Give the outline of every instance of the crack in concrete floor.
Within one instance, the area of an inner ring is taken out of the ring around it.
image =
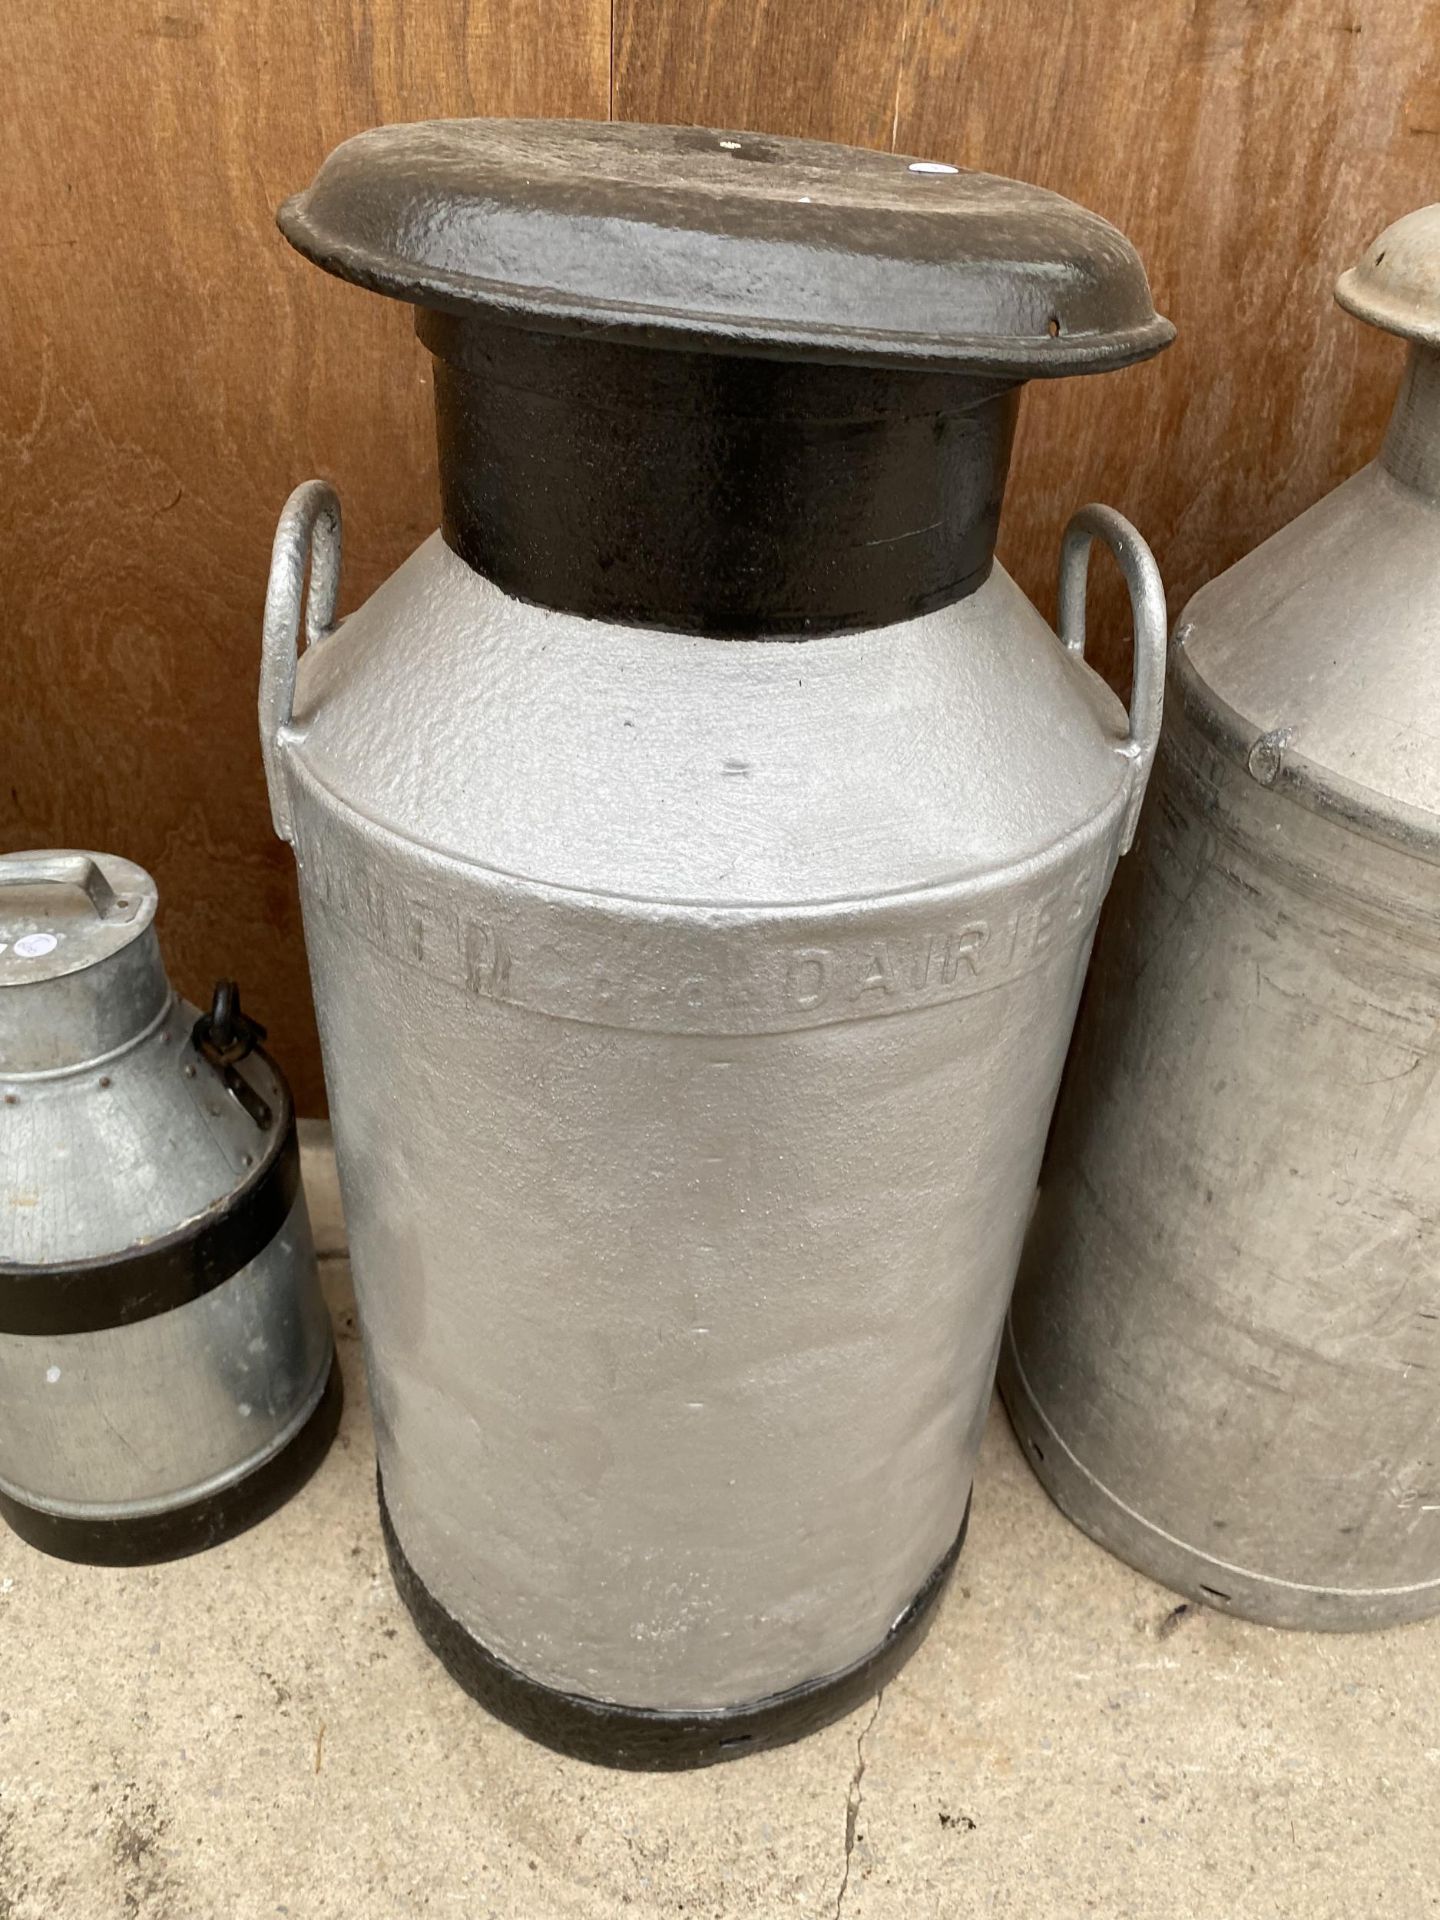
[[[884,1703],[885,1691],[883,1686],[878,1693],[870,1716],[857,1734],[855,1764],[847,1791],[843,1870],[835,1902],[835,1920],[839,1920],[849,1885],[858,1819],[863,1800],[862,1784],[867,1765],[865,1742],[873,1731]]]

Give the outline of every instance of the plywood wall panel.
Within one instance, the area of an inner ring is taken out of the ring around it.
[[[898,134],[900,145],[1040,182],[1096,208],[1140,247],[1160,305],[1179,326],[1178,342],[1158,363],[1111,378],[1030,389],[1000,551],[1031,592],[1050,605],[1055,544],[1065,512],[1079,495],[1105,497],[1139,522],[1160,556],[1175,610],[1196,587],[1309,505],[1374,452],[1404,350],[1343,316],[1330,300],[1333,281],[1384,224],[1440,192],[1433,82],[1440,65],[1440,6],[1413,0],[1161,0],[1128,9],[1086,0],[1040,14],[1023,0],[989,0],[983,5],[922,8],[927,25],[912,38]],[[1111,668],[1117,671],[1118,587],[1105,588]]]
[[[427,365],[404,310],[327,279],[283,245],[272,212],[338,140],[379,120],[483,112],[605,117],[609,109],[609,0],[547,0],[543,32],[524,0],[351,0],[299,6],[277,0],[68,0],[66,5],[0,8],[0,68],[7,80],[0,144],[7,208],[0,384],[0,752],[0,846],[73,843],[121,851],[152,868],[162,888],[162,933],[177,983],[193,996],[233,969],[311,1111],[323,1101],[289,851],[272,838],[254,716],[261,611],[274,521],[290,487],[317,472],[341,485],[346,516],[345,606],[365,596],[436,520]]]
[[[756,129],[890,148],[900,106],[901,49],[911,23],[913,0],[816,0],[805,6],[786,0],[615,0],[612,111],[616,119]]]
[[[1137,519],[1163,560],[1173,604],[1312,501],[1374,451],[1400,354],[1331,308],[1332,279],[1391,217],[1440,195],[1440,6],[1422,0],[1151,0],[1144,6],[1089,0],[1042,8],[1027,0],[902,0],[902,4],[809,9],[726,0],[616,0],[615,112],[837,137],[1015,175],[1049,186],[1102,212],[1132,236],[1147,262],[1159,304],[1180,326],[1180,341],[1159,363],[1103,379],[1033,385],[1027,397],[999,551],[1023,586],[1050,611],[1060,530],[1070,508],[1102,497]],[[1096,562],[1094,634],[1103,664],[1124,682],[1122,593]],[[796,82],[802,61],[814,74],[810,88]]]

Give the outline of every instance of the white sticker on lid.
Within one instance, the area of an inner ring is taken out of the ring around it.
[[[59,943],[59,936],[50,932],[37,932],[21,936],[15,941],[13,950],[16,956],[27,959],[41,957],[54,951]]]

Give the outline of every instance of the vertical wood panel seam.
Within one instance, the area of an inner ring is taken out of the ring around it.
[[[608,99],[607,117],[612,122],[615,117],[615,29],[617,0],[610,0],[609,23]]]
[[[889,149],[892,153],[897,152],[898,132],[902,107],[902,99],[905,70],[911,31],[911,9],[910,0],[908,0],[902,12],[900,41],[899,45]]]

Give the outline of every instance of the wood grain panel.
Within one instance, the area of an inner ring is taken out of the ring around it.
[[[118,850],[150,867],[162,888],[162,935],[175,982],[194,998],[221,972],[236,971],[309,1112],[323,1104],[290,854],[269,828],[254,713],[261,611],[274,521],[291,486],[316,472],[340,485],[347,521],[343,605],[356,605],[436,523],[427,363],[403,309],[330,280],[289,252],[273,226],[273,209],[341,138],[377,121],[484,112],[606,117],[609,81],[609,0],[548,0],[543,32],[525,0],[345,0],[313,6],[266,0],[71,0],[67,4],[0,9],[0,66],[8,80],[0,143],[8,205],[0,410],[0,711],[5,715],[0,847],[66,843]]]
[[[1331,302],[1332,282],[1386,223],[1440,191],[1435,79],[1440,60],[1440,8],[1431,0],[1158,0],[1130,9],[1088,0],[1046,11],[1043,24],[1025,0],[987,0],[985,5],[927,6],[902,86],[899,143],[958,162],[1021,175],[1081,200],[1118,224],[1141,249],[1160,305],[1180,328],[1177,343],[1157,363],[1106,378],[1030,388],[1000,551],[1027,589],[1050,611],[1058,532],[1072,503],[1104,497],[1138,522],[1161,559],[1174,612],[1195,589],[1309,505],[1375,452],[1404,349],[1344,315]],[[1115,643],[1122,628],[1118,582],[1095,577],[1111,673],[1124,678]]]
[[[614,0],[613,118],[618,119],[763,130],[876,147],[891,147],[900,105],[898,90],[913,0],[736,0]]]
[[[1045,184],[1107,215],[1141,248],[1161,307],[1181,327],[1180,341],[1157,363],[1103,379],[1033,384],[1027,397],[999,550],[1036,603],[1052,613],[1059,535],[1071,507],[1101,497],[1132,516],[1152,540],[1166,573],[1172,605],[1319,496],[1373,452],[1399,365],[1399,349],[1337,313],[1329,300],[1332,280],[1387,221],[1440,193],[1440,7],[1424,0],[1152,0],[1140,7],[1090,0],[1039,8],[1030,0],[907,0],[897,5],[745,5],[742,0],[616,0],[615,114],[815,134],[976,166]],[[1097,560],[1092,628],[1102,665],[1125,681],[1123,594]]]

